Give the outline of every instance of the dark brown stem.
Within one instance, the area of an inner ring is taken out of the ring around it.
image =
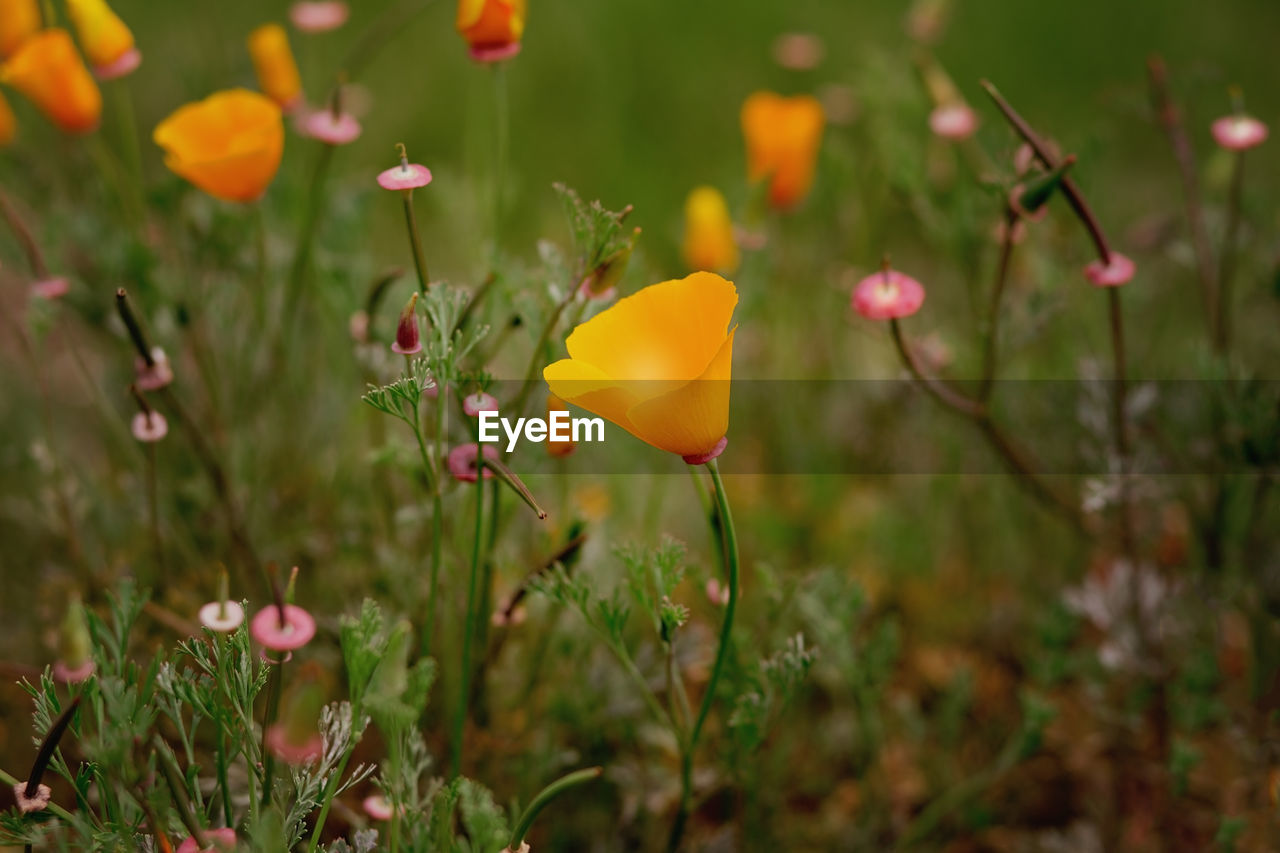
[[[132,309],[126,290],[119,287],[116,292],[116,304],[118,313],[128,332],[131,340],[147,367],[153,367],[155,362],[150,345],[139,321]]]
[[[26,255],[33,273],[37,279],[46,279],[49,275],[49,271],[38,245],[30,231],[6,194],[0,191],[0,211]]]
[[[1214,276],[1212,253],[1204,220],[1197,167],[1193,147],[1184,126],[1181,113],[1171,96],[1165,63],[1160,56],[1154,55],[1147,60],[1152,101],[1158,118],[1167,136],[1178,167],[1183,188],[1186,213],[1208,327],[1217,344],[1218,306],[1217,283]]]
[[[76,695],[53,723],[41,744],[29,774],[24,793],[24,797],[31,798],[36,796],[42,779],[63,735],[69,726],[80,703],[81,695]]]
[[[1001,303],[1006,286],[1014,244],[1014,231],[1019,221],[1019,214],[1011,207],[1006,207],[1004,223],[1005,227],[1001,243],[995,282],[991,294],[983,329],[984,345],[982,376],[978,399],[985,403],[990,398],[995,376],[998,351],[998,334]]]
[[[1046,144],[1030,126],[989,81],[984,80],[980,83],[1014,129],[1027,143],[1047,170],[1053,171],[1059,165]],[[1061,189],[1073,211],[1087,230],[1104,265],[1110,264],[1111,254],[1108,242],[1095,216],[1072,179],[1064,176],[1061,182]]]
[[[946,406],[971,417],[982,417],[985,408],[982,404],[956,392],[943,382],[927,374],[903,337],[900,322],[896,317],[890,321],[893,340],[904,363],[918,383],[929,393]]]

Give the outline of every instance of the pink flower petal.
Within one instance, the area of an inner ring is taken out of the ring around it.
[[[302,647],[314,637],[316,630],[315,620],[304,608],[289,604],[284,605],[285,625],[280,625],[279,610],[276,605],[272,604],[257,611],[250,624],[250,630],[253,637],[259,644],[273,651],[291,651]]]
[[[1126,256],[1117,252],[1110,252],[1110,264],[1104,265],[1100,260],[1096,260],[1087,265],[1084,270],[1086,278],[1093,284],[1100,287],[1112,287],[1125,284],[1133,278],[1136,268],[1134,262]]]
[[[852,298],[852,305],[855,311],[867,319],[876,320],[886,320],[910,316],[918,311],[925,298],[925,290],[917,280],[895,270],[888,270],[874,273],[862,279],[855,287]]]
[[[404,166],[398,166],[384,171],[377,176],[377,183],[385,189],[398,191],[419,188],[430,184],[432,180],[432,173],[425,166],[410,163]]]
[[[313,2],[295,2],[290,8],[289,13],[290,19],[295,28],[302,32],[315,34],[334,30],[345,24],[349,16],[349,9],[346,3],[335,0],[317,0]]]
[[[1228,150],[1243,151],[1260,145],[1268,138],[1269,132],[1268,127],[1262,122],[1249,116],[1235,115],[1217,119],[1210,127],[1215,140],[1220,146]]]
[[[454,478],[462,482],[471,483],[477,482],[477,459],[480,452],[480,444],[472,443],[457,446],[450,451],[447,458],[447,466]],[[499,454],[492,445],[486,444],[483,451],[486,460],[499,461]],[[484,479],[493,479],[494,473],[486,467],[483,472]]]

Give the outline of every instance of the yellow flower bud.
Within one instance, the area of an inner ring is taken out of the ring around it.
[[[141,58],[136,49],[133,35],[129,28],[107,4],[104,0],[67,0],[67,9],[85,55],[100,77],[109,78],[121,76],[130,72],[136,68]]]
[[[284,110],[288,111],[301,104],[302,94],[301,78],[284,28],[274,22],[260,26],[252,31],[248,38],[248,47],[262,91]]]
[[[703,270],[731,274],[736,270],[739,262],[739,253],[727,204],[722,194],[713,187],[703,186],[694,189],[688,196],[685,206],[685,225],[683,253],[686,264],[693,271]]]
[[[523,32],[526,13],[526,0],[459,0],[456,21],[456,28],[470,46],[473,58],[484,61],[504,59],[518,52]]]
[[[749,176],[752,181],[767,179],[769,183],[769,200],[775,208],[789,208],[803,200],[812,186],[825,120],[823,109],[819,101],[809,96],[784,97],[771,92],[756,92],[747,99],[741,111],[741,122],[746,144]]]

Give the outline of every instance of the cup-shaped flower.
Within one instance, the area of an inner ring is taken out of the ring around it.
[[[101,117],[102,103],[100,90],[77,51],[70,34],[66,30],[54,28],[45,30],[26,39],[0,69],[0,81],[22,93],[51,121],[67,133],[80,134],[95,130]]]
[[[42,23],[38,0],[0,0],[0,58],[7,58],[15,53],[22,43],[39,31]]]
[[[283,605],[284,623],[281,622],[280,608],[272,603],[258,611],[250,622],[250,631],[253,637],[259,644],[272,651],[292,651],[302,647],[314,637],[316,630],[314,618],[303,608],[290,604]]]
[[[199,842],[195,837],[189,836],[183,840],[176,849],[176,853],[206,853],[210,851],[214,853],[229,853],[236,849],[237,836],[233,829],[227,828],[216,828],[203,831],[208,846],[201,847]]]
[[[896,319],[912,315],[918,311],[925,298],[925,290],[917,280],[898,271],[886,268],[864,278],[855,286],[852,297],[852,305],[855,311],[865,318],[878,321]]]
[[[158,125],[153,134],[154,141],[165,150],[168,168],[214,197],[231,201],[251,202],[261,197],[277,172],[283,153],[284,131],[280,108],[267,97],[245,89],[234,89],[215,93],[201,101],[182,106]]]
[[[136,48],[133,35],[129,28],[104,0],[67,0],[68,14],[74,26],[81,46],[89,62],[101,79],[111,79],[127,75],[137,68],[141,61],[141,54]]]
[[[131,431],[136,440],[143,443],[155,443],[164,438],[168,432],[168,426],[167,421],[161,413],[153,411],[137,412],[131,422]]]
[[[728,426],[733,330],[729,324],[738,299],[734,284],[711,272],[698,272],[681,279],[654,284],[624,299],[577,327],[565,341],[569,356],[546,367],[543,373],[553,395],[608,419],[649,444],[691,460],[721,451]]]
[[[0,92],[0,147],[5,147],[13,143],[17,136],[17,122],[11,106],[6,98]]]
[[[721,193],[713,187],[703,186],[694,189],[687,198],[684,211],[685,221],[683,252],[686,265],[693,271],[713,271],[725,274],[732,274],[739,264],[739,252],[727,203]]]
[[[416,309],[416,303],[418,299],[418,293],[414,292],[411,296],[401,314],[397,327],[396,339],[391,346],[392,351],[407,356],[416,354],[422,351],[422,347]]]
[[[44,784],[38,784],[33,796],[27,796],[26,790],[29,785],[25,780],[14,785],[12,789],[14,793],[15,804],[22,815],[43,811],[48,805],[51,799],[51,790],[49,786]]]
[[[825,122],[824,112],[820,102],[811,96],[786,97],[770,92],[757,92],[748,97],[741,110],[741,123],[746,145],[749,178],[754,181],[768,179],[769,200],[774,207],[783,209],[793,207],[805,198],[812,185]]]
[[[209,602],[202,606],[198,613],[199,620],[202,625],[217,633],[230,633],[236,630],[243,623],[245,616],[243,607],[239,602],[228,600]]]
[[[432,175],[429,169],[419,164],[409,163],[405,161],[399,166],[381,172],[377,177],[378,185],[385,189],[396,191],[403,191],[410,190],[428,185],[432,180]]]
[[[472,58],[482,62],[493,62],[510,58],[519,52],[526,16],[526,0],[459,0],[457,9],[456,28],[469,45]]]
[[[301,0],[291,5],[289,11],[290,20],[299,31],[310,33],[318,33],[330,31],[341,27],[349,18],[349,9],[347,4],[338,0]]]
[[[248,48],[262,92],[284,110],[289,111],[303,103],[301,77],[290,46],[287,33],[283,27],[275,23],[267,23],[253,30],[247,38]]]
[[[1212,123],[1211,130],[1216,143],[1224,149],[1238,151],[1246,150],[1260,145],[1267,139],[1269,132],[1267,125],[1255,118],[1245,115],[1238,114],[1219,118]]]
[[[1096,260],[1086,265],[1084,272],[1087,279],[1094,285],[1100,287],[1115,287],[1125,284],[1133,278],[1136,270],[1134,262],[1126,256],[1120,253],[1111,251],[1108,263],[1104,263],[1100,260]]]
[[[464,413],[470,417],[478,417],[485,412],[498,413],[499,407],[496,398],[486,392],[477,390],[476,392],[464,397],[462,404]]]
[[[346,145],[356,140],[362,132],[362,125],[351,113],[341,112],[336,114],[329,108],[309,112],[301,121],[301,130],[307,136],[329,145],[336,146]]]

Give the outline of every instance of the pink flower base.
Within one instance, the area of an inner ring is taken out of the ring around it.
[[[30,797],[26,796],[27,782],[20,782],[12,787],[16,803],[20,813],[27,814],[44,810],[50,801],[51,797],[51,790],[48,785],[38,784],[35,795]]]
[[[384,189],[398,191],[416,189],[430,184],[432,180],[432,174],[428,168],[419,164],[410,164],[399,166],[381,172],[377,177],[377,183]]]
[[[1255,147],[1263,143],[1269,135],[1268,127],[1259,120],[1246,116],[1227,116],[1214,121],[1211,127],[1212,134],[1217,144],[1228,150],[1241,151]]]
[[[142,54],[135,48],[128,51],[112,62],[104,65],[94,67],[94,73],[99,80],[107,81],[126,76],[136,70],[141,64]]]
[[[134,415],[131,424],[131,432],[138,441],[145,443],[154,443],[159,441],[167,435],[168,429],[167,421],[159,412],[139,412]]]
[[[362,807],[365,812],[370,818],[380,821],[386,821],[391,819],[393,812],[390,802],[383,795],[370,795],[363,800]]]
[[[498,413],[499,407],[496,398],[484,392],[477,392],[463,398],[463,409],[465,414],[470,417],[479,417],[481,413],[486,412]]]
[[[78,666],[71,667],[61,661],[55,662],[52,667],[52,673],[55,681],[71,684],[85,681],[94,673],[96,666],[92,660],[88,660]]]
[[[316,625],[312,616],[300,607],[290,604],[284,605],[285,624],[281,625],[277,606],[273,604],[263,608],[255,614],[250,624],[250,630],[253,637],[260,645],[273,651],[291,651],[302,647],[314,637],[316,630]]]
[[[894,270],[882,270],[864,278],[856,284],[852,297],[852,306],[857,313],[868,319],[880,321],[910,316],[918,311],[925,298],[924,288],[916,279]]]
[[[227,828],[208,829],[204,833],[205,839],[209,842],[208,846],[201,848],[195,838],[188,836],[178,847],[176,853],[205,853],[205,851],[234,851],[237,839],[234,830]]]
[[[1110,252],[1110,264],[1104,265],[1101,260],[1095,260],[1086,266],[1084,272],[1089,281],[1096,286],[1103,287],[1113,287],[1123,285],[1132,279],[1135,273],[1135,265],[1133,261],[1124,255],[1117,252]]]
[[[277,758],[291,765],[303,765],[320,760],[323,755],[324,742],[318,732],[299,743],[295,743],[290,740],[285,725],[277,724],[268,728],[264,740],[267,747]]]
[[[323,109],[312,112],[301,120],[301,129],[307,136],[333,146],[346,145],[356,140],[362,132],[362,127],[355,117],[347,113],[342,113],[335,117],[330,109]]]
[[[159,347],[153,347],[151,352],[153,364],[149,366],[140,356],[135,358],[135,381],[139,389],[146,391],[153,391],[161,389],[173,381],[174,375],[164,351]]]
[[[513,42],[508,44],[492,45],[473,45],[469,51],[470,57],[475,61],[483,63],[492,63],[506,60],[518,55],[521,49],[521,42]]]
[[[977,116],[971,108],[964,104],[951,104],[938,107],[932,111],[929,117],[929,123],[931,131],[941,138],[951,141],[962,141],[973,135],[977,128],[978,124]]]
[[[682,457],[685,462],[690,465],[699,465],[708,463],[722,454],[727,445],[727,436],[721,438],[709,451],[699,454],[686,455]]]
[[[447,465],[451,475],[460,482],[473,483],[477,482],[477,459],[480,452],[480,444],[472,443],[457,446],[450,451],[447,458]],[[499,456],[496,450],[490,445],[486,444],[483,449],[484,458],[495,462],[499,461]],[[484,480],[492,479],[494,475],[492,470],[485,468],[483,472]]]
[[[220,602],[214,601],[206,604],[201,607],[198,613],[199,620],[202,625],[218,633],[229,633],[234,631],[244,622],[245,616],[243,607],[240,603],[233,601]],[[223,615],[219,615],[219,610],[223,610]]]
[[[313,2],[294,2],[290,8],[289,13],[290,19],[295,28],[302,32],[312,34],[335,30],[344,25],[349,17],[349,9],[346,3],[335,0],[313,0]]]

